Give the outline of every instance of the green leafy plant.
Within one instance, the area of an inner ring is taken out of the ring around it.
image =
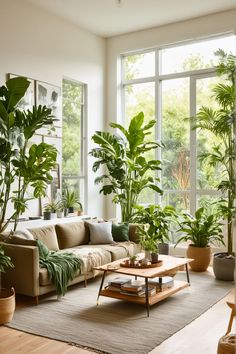
[[[163,243],[169,241],[169,237],[170,227],[171,223],[176,220],[177,216],[174,207],[170,206],[161,207],[160,205],[149,205],[148,207],[140,206],[135,207],[136,211],[133,216],[132,219],[133,222],[145,224],[149,224],[149,228],[148,231],[149,235],[155,235],[159,243]]]
[[[223,236],[222,231],[222,225],[219,220],[220,216],[219,213],[209,214],[208,215],[207,211],[202,207],[195,212],[195,217],[187,213],[183,213],[182,220],[179,221],[180,227],[179,231],[185,234],[177,240],[176,245],[183,241],[185,242],[190,241],[192,246],[199,247],[206,247],[213,243],[217,242],[220,244],[224,244]]]
[[[211,151],[201,155],[201,159],[206,161],[209,165],[221,167],[223,171],[221,175],[218,178],[219,182],[217,186],[224,196],[219,204],[219,209],[221,213],[227,221],[227,251],[229,255],[233,253],[233,223],[236,212],[235,204],[236,196],[236,170],[235,166],[236,156],[236,115],[235,84],[236,62],[236,56],[226,53],[222,50],[218,50],[216,54],[219,58],[219,62],[217,66],[217,75],[225,78],[225,83],[220,83],[214,86],[212,91],[213,97],[218,104],[219,108],[217,109],[213,109],[209,107],[201,107],[196,117],[196,128],[203,130],[209,131],[215,135],[219,140],[219,144],[214,146],[215,147]]]
[[[45,195],[46,186],[52,179],[50,172],[54,167],[56,160],[57,152],[56,148],[46,143],[34,144],[29,148],[29,141],[38,130],[44,126],[53,124],[54,119],[51,114],[51,110],[43,106],[33,107],[32,111],[22,111],[16,107],[17,105],[26,92],[29,85],[29,81],[21,76],[7,81],[5,86],[0,87],[0,232],[4,231],[11,219],[14,220],[14,230],[16,229],[18,217],[27,209],[27,201],[32,198],[26,198],[27,187],[31,187],[34,199]],[[14,211],[6,222],[6,213],[9,203],[13,203]]]
[[[78,207],[81,209],[79,210],[83,210],[82,204],[81,203],[76,195],[74,191],[70,191],[68,187],[65,187],[62,194],[62,201],[64,205],[65,208],[69,208]]]
[[[4,249],[2,245],[0,245],[0,273],[3,272],[5,272],[6,268],[10,267],[13,268],[14,266],[12,262],[10,257],[5,254]]]
[[[137,203],[138,198],[141,192],[148,188],[153,190],[158,193],[162,194],[162,190],[155,184],[160,180],[150,176],[150,171],[155,171],[160,170],[160,161],[156,159],[152,160],[147,158],[145,154],[149,151],[153,151],[160,146],[157,142],[146,139],[150,133],[150,129],[156,124],[155,119],[145,124],[144,120],[144,114],[141,112],[131,119],[128,130],[119,124],[111,123],[110,126],[118,130],[120,135],[107,132],[103,132],[99,131],[94,134],[92,138],[95,143],[99,146],[91,150],[90,155],[97,159],[93,165],[93,171],[97,172],[100,167],[105,166],[108,173],[103,174],[95,179],[95,184],[104,183],[100,191],[103,195],[114,194],[113,201],[121,205],[122,222],[128,222],[131,218],[134,212],[134,207]]]
[[[139,238],[139,242],[142,247],[142,249],[155,253],[158,252],[158,243],[160,242],[158,239],[156,234],[150,233],[150,226],[147,230],[145,227],[137,226],[137,234]]]

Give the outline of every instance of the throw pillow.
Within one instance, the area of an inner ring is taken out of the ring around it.
[[[127,223],[122,223],[118,224],[112,224],[112,236],[115,242],[122,242],[129,241],[129,224]]]
[[[72,222],[74,223],[56,224],[55,227],[56,233],[58,238],[58,242],[60,249],[72,248],[73,247],[78,246],[82,244],[87,244],[89,241],[89,232],[86,230],[84,222]]]
[[[90,223],[88,222],[87,224],[89,228],[90,234],[90,244],[94,244],[92,245],[99,244],[107,244],[114,243],[111,232],[112,224],[111,222],[97,223]]]
[[[58,251],[59,249],[59,247],[54,225],[50,225],[52,226],[41,227],[41,228],[28,229],[33,235],[35,240],[39,240],[43,242],[47,247],[50,250]]]

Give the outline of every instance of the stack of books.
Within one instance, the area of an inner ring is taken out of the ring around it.
[[[121,290],[120,293],[125,295],[136,296],[145,297],[145,282],[142,280],[134,280],[121,286]],[[148,291],[149,296],[156,294],[156,290],[155,286],[149,284]]]
[[[172,287],[174,284],[174,282],[173,277],[167,276],[163,276],[165,277],[160,277],[149,279],[149,284],[155,286],[157,292],[160,292]]]
[[[122,286],[125,284],[130,282],[130,278],[120,277],[118,277],[109,282],[107,287],[106,288],[106,289],[114,291],[116,291],[120,292]]]

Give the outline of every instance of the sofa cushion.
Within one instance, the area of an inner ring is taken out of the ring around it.
[[[114,243],[114,242],[111,231],[112,227],[112,223],[111,222],[95,223],[90,223],[88,222],[87,224],[89,228],[90,234],[90,244],[94,245],[99,244],[107,244]]]
[[[50,250],[58,251],[59,249],[56,232],[55,231],[54,225],[50,225],[52,226],[48,226],[39,228],[28,229],[33,235],[35,240],[39,240],[43,242],[48,248]]]
[[[124,223],[114,224],[113,222],[112,227],[112,236],[114,241],[116,242],[120,242],[129,241],[129,225],[128,223]]]
[[[74,247],[83,244],[87,244],[89,241],[89,232],[85,227],[85,226],[84,222],[74,222],[72,223],[60,224],[56,224],[55,227],[56,232],[60,249],[64,249]]]
[[[93,267],[102,265],[111,262],[111,254],[105,249],[105,245],[81,245],[79,246],[67,249],[66,251],[72,253],[80,259],[82,260],[81,273],[82,274],[88,273],[92,271]],[[62,252],[66,252],[62,250],[58,252]]]

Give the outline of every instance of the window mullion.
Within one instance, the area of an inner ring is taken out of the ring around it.
[[[193,129],[193,121],[194,120],[190,119],[190,126],[189,124],[190,132],[190,211],[193,215],[194,214],[196,210],[196,189],[197,169],[197,148],[196,144],[197,142],[197,138],[196,129]],[[195,117],[196,115],[196,80],[194,77],[190,77],[190,88],[189,92],[190,106],[190,117]]]

